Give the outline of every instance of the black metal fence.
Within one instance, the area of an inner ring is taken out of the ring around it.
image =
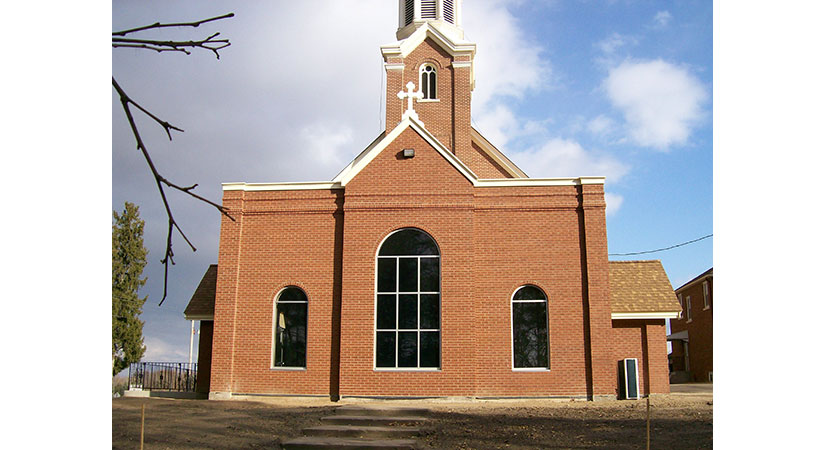
[[[129,372],[129,389],[166,391],[187,392],[195,392],[197,377],[197,363],[146,362],[130,363]]]

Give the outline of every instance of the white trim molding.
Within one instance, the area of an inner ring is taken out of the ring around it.
[[[611,313],[611,319],[616,320],[646,319],[677,319],[679,315],[679,312],[670,311],[666,312],[633,312]]]
[[[193,321],[197,320],[202,321],[207,320],[205,321],[210,321],[214,320],[214,315],[188,315],[184,314],[184,316],[185,320],[189,320]]]
[[[406,117],[394,129],[378,137],[352,161],[330,182],[255,183],[235,182],[222,184],[224,191],[277,191],[300,190],[323,190],[344,189],[350,181],[408,128],[416,132],[433,148],[462,174],[475,187],[485,188],[506,187],[537,187],[560,186],[605,185],[605,176],[560,177],[556,178],[529,178],[525,177],[513,178],[481,179],[462,161],[427,130],[421,121],[413,117]],[[491,148],[486,148],[483,137],[475,131],[470,134],[477,134],[481,139],[476,141],[491,157],[502,164],[513,176],[521,176],[525,174],[501,154],[500,158]]]
[[[294,190],[314,190],[337,189],[343,189],[339,182],[292,182],[264,183],[252,183],[238,182],[222,183],[223,191],[271,191]]]

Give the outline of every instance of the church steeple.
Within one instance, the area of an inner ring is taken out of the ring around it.
[[[396,34],[397,39],[401,40],[407,38],[423,24],[428,23],[438,30],[454,40],[463,40],[464,34],[461,25],[461,7],[462,0],[399,0],[399,25]]]
[[[473,61],[477,45],[464,39],[464,33],[461,27],[461,0],[399,0],[399,27],[396,33],[398,41],[381,47],[387,75],[386,94],[386,128],[390,130],[406,117],[415,117],[438,140],[460,158],[471,156],[471,130],[470,111],[471,95],[474,85]],[[407,89],[410,83],[415,90]]]

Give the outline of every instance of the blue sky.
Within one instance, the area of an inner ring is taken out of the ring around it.
[[[464,37],[478,44],[472,124],[533,177],[606,175],[609,253],[627,253],[662,248],[713,233],[713,48],[711,1],[529,1],[471,0],[464,2]],[[198,182],[201,195],[219,201],[221,182],[328,181],[383,130],[383,68],[378,46],[395,41],[397,1],[277,2],[114,2],[111,29],[123,29],[156,22],[178,22],[235,12],[234,18],[176,34],[192,39],[218,31],[232,42],[218,61],[207,51],[187,55],[124,49],[112,50],[112,74],[134,99],[164,119],[184,129],[169,142],[158,127],[143,119],[139,125],[159,170],[184,186]],[[141,293],[150,297],[143,311],[146,360],[187,361],[189,326],[181,314],[208,264],[216,263],[220,216],[212,208],[170,192],[174,215],[199,251],[192,253],[178,235],[175,239],[176,265],[170,269],[169,299],[159,308],[164,268],[159,263],[165,241],[165,213],[149,173],[135,147],[117,98],[112,92],[112,209],[122,209],[123,201],[137,202],[147,223],[145,240],[151,256],[145,274],[150,279]],[[668,252],[611,259],[661,259],[675,288],[713,266],[713,238]]]

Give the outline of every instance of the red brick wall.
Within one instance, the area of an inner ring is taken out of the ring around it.
[[[484,396],[567,395],[586,395],[586,386],[582,318],[582,294],[581,245],[578,226],[578,197],[576,187],[482,188],[476,191],[474,277],[479,343],[477,349],[478,357],[477,394]],[[548,297],[550,361],[551,370],[543,372],[522,372],[512,370],[511,297],[517,288],[530,283],[541,288]]]
[[[669,393],[669,384],[667,360],[666,331],[664,319],[656,320],[612,320],[612,358],[614,367],[618,365],[618,361],[627,358],[637,358],[639,365],[639,389],[642,394],[652,393],[657,394]],[[615,391],[618,395],[618,373],[614,373]]]
[[[682,295],[683,311],[681,319],[670,319],[671,333],[687,330],[689,337],[688,349],[689,365],[692,381],[703,382],[708,381],[708,372],[713,372],[713,277],[706,278],[709,290],[708,309],[704,309],[702,281],[699,281],[675,292]],[[692,318],[691,322],[687,322],[686,302],[689,295],[691,299],[691,307]]]
[[[411,129],[407,129],[346,186],[344,210],[344,228],[341,355],[341,396],[368,395],[410,396],[429,395],[465,395],[473,390],[472,353],[467,350],[473,348],[472,294],[469,290],[472,249],[472,184]],[[428,232],[440,247],[442,273],[441,370],[433,372],[408,371],[400,372],[374,370],[375,309],[375,259],[380,244],[390,232],[404,227],[416,227]],[[405,159],[397,155],[404,148],[415,148],[415,158]]]
[[[404,70],[387,70],[386,111],[386,129],[391,130],[402,120],[402,116],[407,107],[407,100],[398,98],[397,94],[401,91],[406,91],[405,85],[411,81],[415,84],[416,90],[420,90],[420,67],[427,62],[433,65],[437,68],[437,101],[417,101],[414,105],[414,109],[425,126],[443,145],[454,153],[473,170],[487,170],[491,163],[475,156],[470,137],[471,121],[470,112],[472,87],[471,82],[471,67],[453,67],[452,62],[469,62],[469,56],[461,56],[456,59],[428,37],[424,42],[404,58],[400,57],[387,58],[387,63],[404,63]]]
[[[233,204],[231,213],[239,223],[223,222],[219,259],[218,289],[216,295],[216,321],[213,358],[212,392],[306,394],[326,395],[331,393],[330,376],[337,369],[331,366],[331,349],[334,341],[333,324],[330,320],[337,296],[335,274],[340,270],[336,262],[336,247],[340,241],[340,213],[341,191],[308,190],[258,192],[242,194],[235,191],[226,191],[224,204]],[[298,371],[272,367],[272,329],[275,297],[280,290],[290,285],[302,288],[308,296],[307,369]],[[236,197],[244,197],[242,213],[234,208],[239,206]]]

